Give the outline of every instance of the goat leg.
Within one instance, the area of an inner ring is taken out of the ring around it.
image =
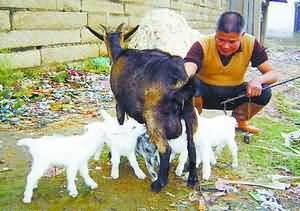
[[[187,184],[189,187],[193,187],[198,181],[198,179],[196,167],[196,152],[194,143],[189,143],[193,141],[189,140],[188,139],[188,143],[189,161],[189,175],[188,179]]]
[[[123,108],[117,103],[116,105],[116,109],[117,119],[120,125],[123,125],[125,118],[125,112]]]
[[[192,101],[188,101],[184,106],[184,118],[186,126],[187,142],[187,146],[189,162],[189,175],[188,179],[187,184],[189,187],[193,187],[198,181],[197,171],[196,166],[196,151],[195,144],[193,138],[194,133],[198,127],[197,118],[195,111],[193,107]]]
[[[158,178],[156,181],[151,184],[151,190],[154,192],[159,192],[163,186],[164,187],[167,183],[169,171],[169,158],[170,160],[171,149],[169,145],[166,146],[166,151],[163,153],[159,153],[160,158],[160,162]]]

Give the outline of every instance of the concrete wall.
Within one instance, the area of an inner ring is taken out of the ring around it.
[[[24,68],[78,60],[101,55],[106,54],[104,44],[100,42],[83,27],[88,24],[95,27],[100,23],[112,27],[118,26],[123,21],[131,27],[135,26],[146,12],[156,8],[169,8],[174,10],[183,15],[191,26],[204,34],[214,31],[216,18],[220,13],[228,8],[229,0],[0,0],[0,59],[4,58],[10,61],[13,68]]]
[[[294,1],[296,0],[291,0],[286,3],[270,2],[269,7],[268,13],[267,34],[268,37],[292,37],[293,35],[294,26],[295,6]]]

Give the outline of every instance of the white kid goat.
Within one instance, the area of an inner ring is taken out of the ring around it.
[[[206,180],[210,178],[211,172],[211,165],[214,165],[216,162],[216,158],[212,147],[216,147],[216,155],[218,156],[222,151],[225,145],[227,144],[231,152],[232,158],[232,167],[234,168],[238,167],[238,160],[237,156],[238,150],[237,145],[235,141],[235,133],[236,121],[233,117],[222,115],[211,118],[206,118],[201,116],[196,112],[199,125],[195,134],[196,160],[197,169],[202,161],[202,178]],[[174,158],[176,154],[179,154],[179,158],[177,167],[175,172],[177,176],[181,176],[186,162],[188,157],[186,137],[185,129],[185,125],[183,122],[183,132],[181,136],[175,139],[169,140],[169,143],[172,150],[170,161]],[[153,174],[154,164],[148,163],[147,168],[151,175],[155,176],[157,175]],[[146,140],[143,139],[145,147],[149,145]],[[152,149],[153,158],[155,155]],[[148,146],[148,151],[152,151]]]
[[[89,176],[88,167],[88,160],[103,144],[103,139],[101,131],[102,126],[100,122],[94,122],[89,124],[85,127],[85,131],[82,135],[65,136],[57,135],[49,136],[45,136],[38,138],[25,138],[18,141],[16,145],[22,146],[26,146],[28,147],[33,159],[31,170],[27,178],[23,201],[25,203],[30,203],[33,193],[33,189],[37,187],[39,179],[48,168],[53,165],[60,165],[66,167],[67,175],[67,188],[70,196],[76,197],[78,194],[75,183],[75,179],[78,169],[86,185],[93,189],[97,188],[97,183]]]
[[[111,178],[115,179],[119,178],[119,165],[121,156],[126,156],[128,159],[130,164],[133,169],[136,176],[140,179],[144,179],[147,177],[144,173],[140,168],[136,159],[135,148],[136,148],[137,140],[138,136],[146,131],[144,124],[139,124],[138,122],[131,118],[125,121],[123,125],[119,125],[117,119],[111,116],[104,110],[100,110],[100,113],[104,120],[103,123],[105,126],[105,131],[104,129],[105,137],[104,141],[108,146],[111,153],[111,162],[112,166],[111,173]],[[100,158],[101,148],[96,153],[94,158],[97,160]]]

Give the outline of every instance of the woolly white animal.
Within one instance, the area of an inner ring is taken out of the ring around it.
[[[237,169],[238,165],[238,149],[237,145],[235,141],[235,130],[237,123],[235,118],[230,116],[224,115],[220,115],[212,118],[208,118],[202,117],[198,115],[198,120],[199,128],[196,135],[196,150],[200,151],[201,156],[196,159],[198,159],[197,163],[199,166],[199,158],[203,163],[203,168],[206,168],[203,172],[203,178],[208,179],[210,175],[210,167],[206,157],[207,156],[202,149],[209,148],[212,150],[212,147],[216,147],[216,152],[215,157],[209,157],[210,164],[215,164],[217,158],[221,153],[226,144],[228,146],[231,153],[232,159],[232,167]]]
[[[108,146],[110,150],[111,154],[111,162],[112,166],[111,173],[111,178],[115,179],[119,178],[119,170],[120,156],[126,156],[128,159],[130,164],[133,169],[136,176],[140,179],[144,179],[147,177],[144,173],[140,168],[136,159],[135,150],[138,136],[145,132],[145,128],[143,124],[140,124],[130,117],[123,125],[119,125],[118,121],[107,113],[105,110],[100,110],[100,113],[104,120],[103,124],[106,125],[104,132],[105,133],[105,137],[104,141]],[[99,160],[101,149],[95,154],[95,160]]]
[[[76,197],[78,194],[75,183],[75,179],[78,169],[86,185],[93,189],[97,188],[97,183],[89,176],[88,167],[88,160],[103,144],[103,139],[101,131],[102,124],[99,122],[89,123],[85,128],[85,132],[81,135],[65,136],[56,135],[50,136],[44,136],[36,139],[30,138],[25,138],[18,141],[16,145],[22,146],[26,146],[28,147],[33,159],[31,170],[27,177],[27,181],[24,194],[23,203],[30,203],[33,193],[33,189],[37,187],[39,179],[48,168],[52,165],[61,165],[66,167],[67,175],[67,189],[71,197]]]
[[[238,167],[238,160],[237,156],[238,150],[237,145],[235,141],[235,130],[236,122],[235,118],[228,116],[222,115],[211,118],[206,118],[201,116],[196,112],[198,120],[198,128],[194,136],[195,145],[196,149],[196,167],[198,168],[202,161],[202,178],[206,180],[210,178],[211,172],[211,165],[214,165],[216,162],[216,158],[212,147],[216,147],[216,155],[218,156],[222,151],[225,145],[227,144],[231,152],[232,158],[232,167]],[[170,147],[172,148],[172,153],[170,157],[170,162],[174,158],[176,154],[179,154],[179,158],[177,167],[175,172],[177,176],[181,176],[184,169],[184,166],[188,158],[187,146],[185,129],[185,125],[182,120],[182,130],[183,132],[181,136],[175,139],[169,140]],[[146,165],[148,170],[152,175],[156,176],[153,172],[153,164],[149,163]],[[146,143],[145,146],[149,146]]]
[[[238,160],[237,156],[238,150],[237,145],[235,141],[235,133],[236,121],[234,117],[224,115],[220,115],[212,118],[206,118],[201,116],[196,112],[198,120],[198,128],[195,134],[196,160],[196,167],[199,167],[199,165],[202,161],[202,177],[206,180],[210,178],[211,172],[211,168],[210,164],[215,165],[217,157],[222,152],[225,145],[228,145],[232,158],[232,167],[237,169],[238,165]],[[179,163],[175,173],[181,176],[185,160],[179,158]],[[184,145],[181,147],[177,147],[178,151],[181,149],[186,149],[186,142],[178,140],[179,144],[180,143]],[[216,147],[216,157],[213,152],[213,151],[213,147]],[[186,152],[180,152],[183,156],[187,157]],[[182,136],[186,135],[184,132]]]
[[[198,125],[198,130],[195,134],[194,141],[195,139],[196,155],[196,168],[197,166],[197,169],[202,161],[202,175],[203,179],[208,179],[211,173],[211,171],[210,164],[214,165],[216,162],[214,154],[212,147],[207,141],[203,141],[202,136],[203,138],[204,134],[200,133]],[[176,139],[170,140],[169,143],[172,149],[171,157],[170,158],[170,163],[173,158],[174,158],[176,154],[179,154],[178,163],[175,173],[177,176],[181,176],[183,172],[184,168],[184,166],[188,158],[187,144],[186,140],[185,125],[183,121],[183,134],[179,137]]]

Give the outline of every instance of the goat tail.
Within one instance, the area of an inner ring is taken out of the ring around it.
[[[17,142],[18,147],[19,146],[26,146],[30,147],[34,142],[35,141],[31,138],[25,138],[20,140]]]

